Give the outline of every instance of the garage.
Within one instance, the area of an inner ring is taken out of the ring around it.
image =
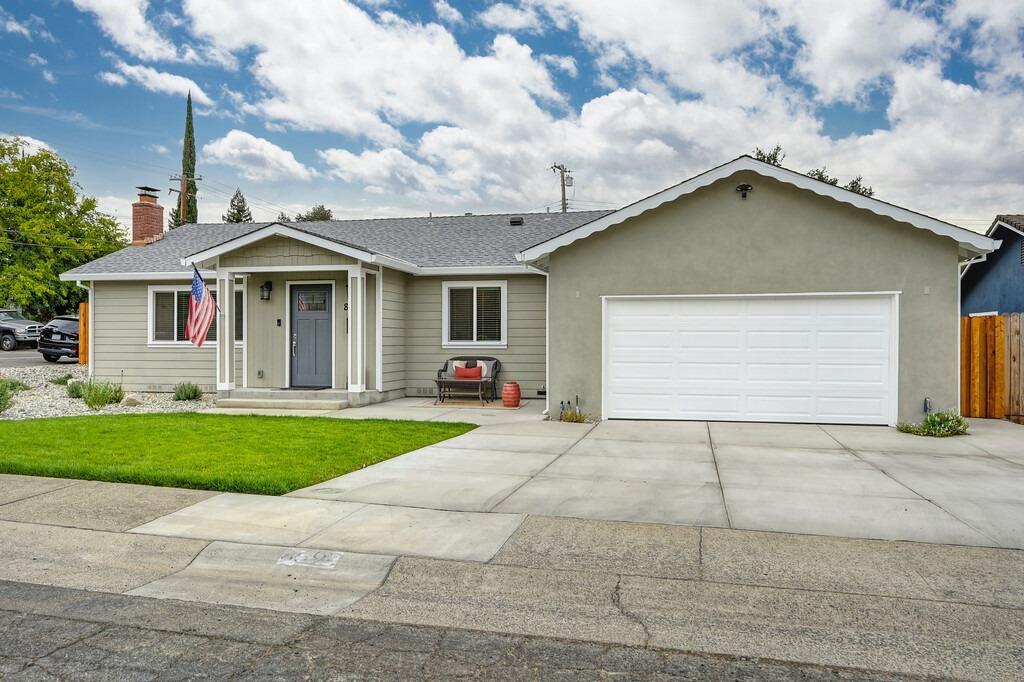
[[[610,296],[603,298],[603,401],[605,418],[711,420],[867,424],[892,424],[896,422],[898,295],[891,292],[865,294],[652,296]]]

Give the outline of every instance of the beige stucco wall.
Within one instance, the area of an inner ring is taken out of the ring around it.
[[[405,385],[409,394],[429,394],[433,391],[436,372],[449,357],[476,354],[496,357],[503,363],[498,382],[518,381],[525,398],[534,398],[545,383],[545,278],[541,275],[514,275],[510,276],[447,277],[411,277],[406,280],[404,289],[405,317]],[[471,281],[476,280],[506,280],[508,296],[507,348],[442,347],[442,282],[447,281]],[[389,281],[396,279],[385,275],[385,292]],[[389,298],[398,298],[393,291]]]
[[[579,394],[583,410],[598,416],[601,412],[601,295],[632,294],[722,294],[863,291],[901,291],[899,335],[899,417],[903,422],[920,420],[924,396],[932,397],[936,408],[956,408],[958,401],[958,284],[957,245],[951,240],[746,171],[550,254],[550,319],[556,322],[551,327],[550,398],[553,405]],[[744,201],[734,190],[743,181],[755,188]]]
[[[209,391],[214,389],[216,360],[215,344],[210,342],[200,349],[188,344],[155,347],[148,344],[148,288],[149,284],[190,286],[190,279],[178,282],[122,282],[106,281],[94,283],[93,297],[94,345],[92,361],[95,380],[121,383],[129,391],[170,391],[178,382],[194,382]],[[236,347],[235,363],[237,384],[241,382],[242,350]]]

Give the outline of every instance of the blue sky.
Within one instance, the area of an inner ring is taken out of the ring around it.
[[[1024,4],[987,0],[832,3],[803,0],[684,2],[673,0],[523,0],[519,2],[305,0],[282,13],[282,3],[270,0],[0,0],[0,133],[23,135],[54,148],[77,166],[82,187],[123,218],[137,184],[166,188],[179,166],[185,92],[192,88],[195,104],[201,220],[216,222],[235,186],[247,195],[259,220],[324,202],[339,216],[544,210],[559,198],[550,163],[562,161],[576,171],[573,207],[583,209],[625,204],[758,146],[784,145],[787,165],[802,170],[824,165],[844,180],[861,173],[880,197],[981,230],[996,212],[1024,212],[1024,176],[1019,159],[1024,137]]]

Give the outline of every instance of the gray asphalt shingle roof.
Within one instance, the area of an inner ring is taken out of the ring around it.
[[[525,248],[557,236],[605,215],[611,211],[582,211],[566,213],[531,213],[297,222],[283,224],[301,231],[376,254],[400,259],[421,267],[497,266],[516,264],[515,254]],[[65,276],[87,278],[89,274],[124,273],[186,273],[191,269],[180,265],[183,258],[227,242],[273,223],[252,223],[248,224],[202,224],[186,225],[167,232],[161,240],[145,246],[131,246],[73,269]],[[510,226],[512,216],[520,216],[525,220],[522,226]]]
[[[1000,214],[996,216],[996,220],[1003,222],[1016,228],[1024,231],[1024,214]]]

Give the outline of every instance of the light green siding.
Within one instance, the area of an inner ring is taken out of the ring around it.
[[[413,277],[408,280],[406,291],[406,343],[405,366],[407,391],[413,394],[428,394],[433,391],[435,374],[445,360],[454,356],[479,354],[498,358],[503,363],[498,382],[515,381],[520,383],[524,397],[533,398],[545,385],[545,277],[540,275],[517,275],[496,277]],[[507,348],[442,347],[442,281],[494,280],[507,280],[508,301]]]
[[[556,251],[550,257],[551,350],[550,400],[554,404],[579,395],[584,411],[601,415],[602,295],[803,293],[899,291],[899,419],[906,421],[921,419],[923,398],[930,397],[938,409],[955,408],[958,402],[958,247],[953,240],[745,171]],[[744,181],[755,188],[744,201],[734,189]]]
[[[285,354],[289,340],[287,307],[288,303],[288,281],[334,281],[335,303],[335,385],[341,388],[347,387],[347,341],[346,332],[347,272],[336,272],[288,273],[255,273],[249,276],[248,299],[248,324],[251,341],[248,345],[247,367],[249,388],[279,388],[285,386],[286,363]],[[268,281],[273,282],[270,301],[259,301],[259,286]]]
[[[200,349],[188,344],[156,347],[148,344],[148,282],[95,282],[93,293],[94,349],[92,360],[95,380],[120,382],[129,391],[170,391],[177,382],[194,382],[209,391],[215,389],[215,342],[210,342]],[[242,357],[241,348],[236,348],[236,381],[240,386]],[[190,281],[160,282],[161,285],[171,284],[190,285]]]
[[[382,300],[382,390],[387,391],[406,389],[405,377],[406,357],[406,320],[407,292],[411,276],[395,270],[383,269]]]
[[[346,265],[356,263],[355,259],[319,247],[281,236],[272,236],[219,257],[221,267],[289,266],[310,265]]]

